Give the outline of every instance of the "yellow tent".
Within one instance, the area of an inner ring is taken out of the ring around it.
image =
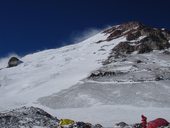
[[[70,125],[74,125],[72,124],[76,123],[72,120],[68,119],[61,119],[59,123],[60,126]]]

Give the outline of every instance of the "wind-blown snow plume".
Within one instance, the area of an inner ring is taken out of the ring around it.
[[[75,43],[73,44],[78,43],[87,39],[95,35],[103,30],[104,29],[96,28],[89,28],[81,32],[76,32],[76,31],[71,34],[71,42]]]

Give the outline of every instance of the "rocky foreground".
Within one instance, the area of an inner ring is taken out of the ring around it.
[[[46,112],[39,108],[31,107],[23,107],[21,108],[15,109],[11,111],[3,113],[0,113],[0,128],[33,128],[35,126],[39,126],[48,128],[52,128],[58,125],[58,121],[60,121],[55,117],[54,117]]]
[[[1,113],[0,114],[0,128],[59,128],[63,127],[76,128],[102,128],[104,127],[100,124],[93,125],[89,123],[79,122],[74,122],[74,123],[69,125],[63,126],[60,125],[60,120],[41,109],[40,108],[32,107],[24,107],[16,109],[7,112]],[[124,122],[120,122],[112,126],[114,128],[142,128],[142,127],[141,123],[132,124],[132,125],[127,124]],[[170,128],[170,124],[169,126],[166,126],[166,128]]]

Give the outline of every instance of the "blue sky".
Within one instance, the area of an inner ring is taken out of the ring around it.
[[[133,20],[142,22],[151,26],[158,27],[164,27],[170,29],[170,0],[0,0],[0,57],[6,56],[11,53],[15,53],[21,55],[23,55],[45,49],[60,47],[64,44],[66,45],[72,43],[77,36],[81,37],[83,33],[93,29],[100,29],[110,25],[118,24]]]

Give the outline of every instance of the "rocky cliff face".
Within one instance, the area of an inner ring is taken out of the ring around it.
[[[123,25],[113,26],[113,27],[109,29],[104,31],[103,33],[108,34],[110,34],[109,35],[106,40],[109,41],[123,36],[126,37],[127,42],[121,42],[118,46],[113,49],[116,53],[131,53],[135,51],[136,51],[139,53],[144,53],[149,52],[153,50],[159,50],[169,48],[170,46],[169,39],[170,41],[170,33],[168,30],[164,29],[153,28],[142,24],[143,23],[135,22],[128,22],[130,23],[121,24]],[[98,41],[101,42],[103,41]]]
[[[109,29],[106,30],[102,33],[109,34],[110,34],[107,39],[107,41],[109,41],[115,39],[119,37],[124,36],[126,37],[127,41],[130,41],[135,40],[142,36],[147,36],[145,37],[154,36],[162,40],[169,40],[170,38],[170,32],[168,30],[164,29],[153,28],[145,25],[141,23],[137,22],[127,22],[129,23],[125,23],[120,25],[114,26]]]
[[[128,41],[121,42],[115,47],[113,48],[111,53],[110,54],[109,59],[113,57],[117,58],[118,57],[126,56],[128,54],[135,52],[139,54],[148,53],[154,50],[161,50],[168,49],[170,46],[170,31],[169,31],[165,29],[154,28],[150,27],[138,22],[131,22],[116,26],[102,32],[109,35],[107,39],[105,40],[110,41],[123,36],[127,38],[125,39]]]

